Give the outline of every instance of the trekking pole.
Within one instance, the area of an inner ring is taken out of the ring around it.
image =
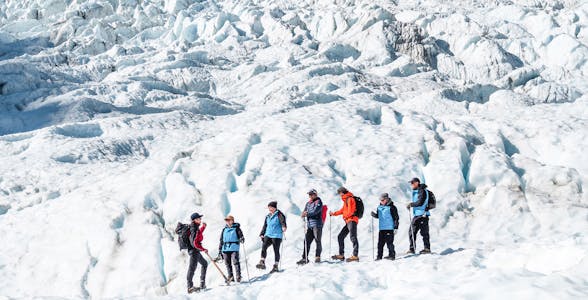
[[[332,255],[332,223],[332,217],[330,214],[329,219],[329,255]]]
[[[373,260],[375,260],[374,247],[374,219],[372,216],[371,220],[371,224],[372,238],[372,256]]]
[[[410,231],[409,229],[410,234],[410,238],[412,242],[413,248],[414,253],[416,253],[416,244],[414,232],[413,222],[412,215],[413,210],[412,206],[409,210],[409,217]]]
[[[308,263],[308,253],[307,248],[308,250],[306,234],[308,229],[307,228],[307,224],[304,218],[303,217],[304,227],[304,258]]]
[[[248,265],[248,257],[247,253],[246,246],[245,242],[243,242],[243,248],[245,256],[245,260],[247,275],[248,282],[249,286],[251,284],[249,272]]]
[[[228,285],[230,283],[227,277],[222,271],[215,261],[214,260],[207,251],[205,253],[214,265],[216,268],[221,274],[225,280],[225,281]]]
[[[286,239],[286,235],[284,231],[283,236],[283,243],[282,241],[280,252],[282,258],[284,255],[284,246]],[[280,259],[279,266],[280,270],[282,267],[281,267],[282,265],[282,259]]]

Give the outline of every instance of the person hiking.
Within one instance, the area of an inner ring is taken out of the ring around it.
[[[215,261],[223,259],[228,273],[228,282],[234,281],[241,282],[241,276],[240,257],[239,253],[240,247],[240,243],[244,243],[244,236],[239,223],[235,223],[235,218],[230,215],[225,218],[226,225],[221,232],[219,247],[219,256]],[[233,265],[235,268],[236,277],[234,276],[233,269]]]
[[[384,245],[386,245],[388,249],[388,256],[384,257],[384,259],[395,260],[394,237],[399,225],[399,217],[397,209],[387,193],[385,193],[380,196],[380,203],[375,212],[371,212],[371,216],[379,220],[379,229],[376,260],[381,260],[383,255]]]
[[[355,214],[356,208],[356,202],[353,194],[344,187],[340,187],[337,191],[343,202],[343,206],[340,210],[333,212],[329,212],[330,216],[336,216],[341,215],[346,224],[341,230],[338,236],[339,254],[331,257],[334,259],[341,260],[345,259],[344,254],[344,241],[348,234],[350,234],[350,239],[353,245],[353,255],[349,257],[346,261],[349,262],[359,261],[358,253],[359,247],[357,236],[357,227],[359,219]]]
[[[322,200],[319,198],[315,189],[311,189],[307,194],[309,195],[309,200],[306,204],[301,216],[306,219],[307,226],[303,248],[302,259],[296,263],[300,266],[309,262],[307,255],[310,250],[310,246],[313,240],[316,242],[315,263],[319,263],[321,260],[322,245],[321,241],[323,222],[323,207]]]
[[[208,264],[202,255],[201,252],[209,253],[202,245],[203,237],[203,233],[206,228],[206,223],[202,222],[202,217],[204,216],[194,212],[191,216],[190,233],[189,242],[190,240],[190,247],[188,251],[190,257],[187,278],[188,293],[191,293],[206,289],[205,281],[206,277],[206,272]],[[193,284],[193,278],[198,264],[201,264],[200,287],[196,288]]]
[[[273,246],[275,261],[271,272],[276,272],[278,269],[280,258],[280,246],[282,242],[283,236],[287,228],[285,215],[277,209],[277,201],[273,201],[268,204],[269,213],[266,217],[260,235],[262,242],[261,261],[255,266],[259,269],[265,269],[265,259],[267,255],[267,249],[270,245]]]
[[[411,184],[412,192],[412,201],[407,205],[407,209],[413,208],[412,215],[411,225],[409,229],[410,247],[406,254],[415,254],[415,249],[416,235],[420,230],[424,245],[424,249],[418,253],[425,254],[431,253],[430,247],[429,226],[429,219],[430,213],[427,209],[429,194],[426,189],[427,185],[421,183],[419,178],[413,178],[409,183]]]

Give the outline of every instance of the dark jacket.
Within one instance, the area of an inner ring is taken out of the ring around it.
[[[281,238],[282,234],[281,229],[280,227],[279,232],[273,232],[274,228],[271,228],[270,232],[265,232],[268,228],[268,219],[272,217],[274,215],[272,214],[268,214],[265,219],[264,224],[261,231],[260,236],[266,236],[269,234],[272,238],[274,234],[275,236]],[[277,210],[276,213],[280,224],[282,228],[287,228],[285,215],[279,210]]]
[[[430,212],[426,210],[427,202],[428,198],[428,194],[426,190],[427,186],[426,184],[420,184],[418,188],[415,190],[413,190],[413,198],[411,204],[410,202],[410,207],[413,207],[413,215],[418,217],[423,215],[428,216],[430,215]]]
[[[320,228],[323,226],[322,213],[323,207],[322,200],[318,196],[315,200],[311,200],[306,203],[304,211],[308,212],[307,213],[307,220],[308,228],[313,228],[317,227]]]
[[[196,224],[192,222],[190,225],[190,236],[189,238],[191,246],[196,250],[201,251],[207,250],[202,246],[203,236],[203,232],[206,228],[205,224],[201,226]]]
[[[231,247],[227,247],[226,246],[224,250],[223,247],[226,243],[232,243],[237,242],[237,250],[235,251],[238,251],[238,242],[244,242],[244,236],[239,223],[233,223],[233,228],[235,228],[235,231],[237,235],[238,241],[224,241],[224,234],[226,229],[231,227],[228,226],[228,225],[223,228],[220,235],[219,249],[219,253],[223,250],[227,251],[228,250],[233,250],[234,247],[230,245],[225,245]]]
[[[384,205],[390,207],[390,214],[394,223],[394,229],[398,229],[399,223],[399,216],[398,211],[392,200],[388,200],[388,202]],[[379,218],[379,214],[377,213],[372,212],[372,217],[377,218]]]
[[[419,207],[424,205],[427,197],[426,191],[427,185],[425,184],[420,184],[418,188],[417,187],[418,193],[418,200],[419,201],[410,203],[410,206],[413,207]]]

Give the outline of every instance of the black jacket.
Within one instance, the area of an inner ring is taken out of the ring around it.
[[[385,204],[388,206],[390,206],[390,212],[395,225],[394,228],[394,229],[398,229],[399,223],[399,216],[398,211],[392,200],[390,200]],[[377,213],[372,212],[372,217],[377,218],[379,218]]]
[[[244,236],[239,223],[234,223],[235,227],[236,227],[236,231],[239,241],[244,241]],[[221,232],[220,237],[219,249],[219,253],[221,252],[223,244],[223,238],[224,230],[228,228],[226,225]]]
[[[418,201],[416,202],[411,202],[410,205],[412,207],[419,207],[423,205],[425,203],[427,196],[426,190],[427,186],[426,184],[420,184],[418,188]]]
[[[285,228],[287,228],[286,222],[286,218],[284,214],[279,210],[277,211],[278,215],[278,218],[282,227]],[[264,236],[267,226],[267,215],[266,218],[264,220],[264,224],[260,233],[260,236]]]

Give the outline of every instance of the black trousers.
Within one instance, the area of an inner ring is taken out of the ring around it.
[[[316,242],[316,246],[315,257],[320,257],[322,252],[322,244],[321,240],[322,236],[322,227],[318,227],[308,228],[307,229],[305,239],[305,243],[303,251],[302,258],[304,259],[306,258],[306,254],[310,252],[310,247],[312,242],[314,241]]]
[[[377,256],[378,259],[381,259],[383,255],[384,245],[386,245],[388,249],[389,256],[394,257],[395,257],[394,240],[394,231],[392,230],[380,230],[379,232],[377,248],[378,249]]]
[[[229,277],[233,277],[233,270],[232,265],[234,265],[237,278],[241,278],[241,270],[240,263],[239,252],[223,252],[222,254],[224,259],[225,265],[227,269],[228,275]]]
[[[338,235],[339,253],[340,255],[344,255],[344,241],[348,234],[350,234],[350,239],[353,245],[353,256],[358,256],[358,252],[359,246],[357,236],[357,223],[352,221],[350,221],[342,229]]]
[[[202,255],[198,250],[193,249],[188,252],[190,256],[189,266],[187,276],[187,282],[188,288],[193,287],[193,278],[198,264],[201,264],[201,273],[200,277],[201,285],[202,287],[205,283],[206,272],[208,264]]]
[[[280,247],[282,240],[283,239],[277,238],[270,238],[266,236],[266,237],[263,238],[263,243],[262,247],[261,256],[264,260],[267,256],[267,247],[268,249],[271,244],[273,247],[275,259],[275,263],[278,263],[280,259]]]
[[[409,228],[410,250],[414,251],[415,249],[416,236],[419,231],[422,237],[425,249],[430,249],[429,225],[429,216],[420,216],[418,217],[414,217],[411,223],[411,227]]]

